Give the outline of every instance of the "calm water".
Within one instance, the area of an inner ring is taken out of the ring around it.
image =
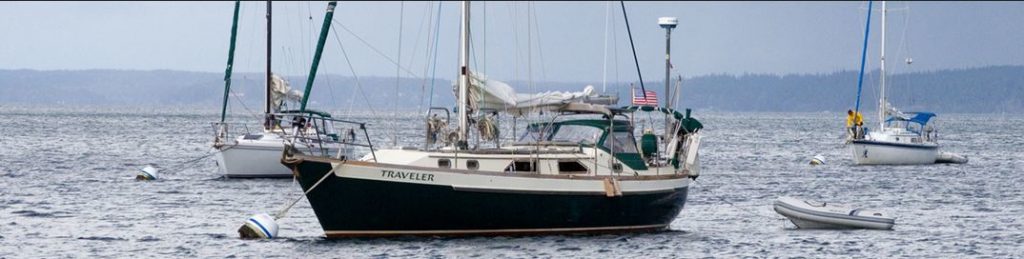
[[[280,239],[255,241],[238,240],[235,230],[251,213],[276,211],[301,193],[297,184],[289,180],[222,180],[212,160],[176,165],[208,153],[214,111],[79,109],[32,110],[0,106],[0,257],[313,257],[603,257],[872,257],[1024,257],[1024,193],[1020,174],[1024,173],[1024,117],[992,115],[940,115],[938,125],[945,150],[969,155],[969,165],[896,166],[853,166],[841,142],[843,113],[695,113],[706,125],[702,157],[704,172],[691,190],[689,202],[666,233],[620,235],[472,238],[421,238],[326,240],[307,202],[301,201],[281,222]],[[771,210],[771,201],[783,195],[846,203],[883,210],[899,217],[894,231],[799,231]],[[400,144],[416,145],[421,126],[417,120],[406,120],[397,139]],[[160,181],[140,182],[132,179],[137,168],[151,162],[162,168]],[[365,114],[355,120],[370,120],[376,142],[390,143],[386,130],[392,123]],[[806,164],[814,154],[824,154],[828,165],[812,167]],[[233,119],[246,120],[241,114]]]

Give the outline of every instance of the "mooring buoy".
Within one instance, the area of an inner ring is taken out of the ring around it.
[[[136,176],[136,180],[156,180],[158,176],[158,169],[157,169],[151,165],[147,165],[147,166],[141,169],[140,170]]]
[[[241,238],[246,239],[271,239],[277,236],[278,230],[278,224],[276,223],[275,218],[266,213],[260,213],[254,215],[247,219],[245,223],[238,230]]]
[[[810,162],[811,165],[821,165],[825,163],[825,157],[819,154],[820,155],[815,155]]]

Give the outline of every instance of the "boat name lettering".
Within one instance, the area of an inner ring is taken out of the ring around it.
[[[407,172],[386,170],[382,170],[382,177],[394,178],[399,179],[406,179],[419,181],[423,181],[434,182],[434,175],[432,174],[413,172]]]

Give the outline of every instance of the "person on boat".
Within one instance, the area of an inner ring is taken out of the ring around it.
[[[847,115],[848,115],[846,121],[846,126],[850,134],[856,138],[860,138],[862,134],[861,133],[861,128],[863,125],[863,119],[862,114],[858,112],[854,112],[853,110],[848,110]]]

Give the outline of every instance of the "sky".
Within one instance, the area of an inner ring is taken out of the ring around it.
[[[858,69],[867,9],[867,2],[625,2],[639,63],[645,81],[659,81],[664,79],[665,30],[656,25],[659,16],[679,17],[679,26],[672,31],[671,51],[675,74],[690,77],[712,74],[805,74]],[[71,70],[98,69],[144,70],[181,70],[223,73],[226,63],[234,2],[0,2],[0,69]],[[503,81],[612,82],[636,81],[637,74],[619,2],[473,2],[471,15],[473,40],[473,70]],[[456,76],[459,22],[459,2],[438,2],[339,2],[326,46],[320,72],[365,77],[435,77],[449,79]],[[1024,2],[889,2],[887,53],[891,73],[999,65],[1024,65],[1024,6]],[[272,67],[278,74],[301,75],[308,73],[327,2],[282,2],[273,2]],[[265,61],[265,2],[242,2],[235,65],[235,72],[263,72]],[[877,69],[879,61],[880,2],[874,3],[867,69]],[[436,59],[430,58],[436,35]],[[902,62],[908,57],[914,58],[911,66]]]

